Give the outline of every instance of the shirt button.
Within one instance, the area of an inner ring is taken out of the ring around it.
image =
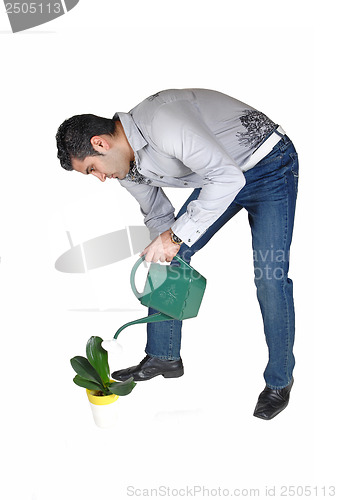
[[[163,179],[164,176],[160,176],[160,179]]]
[[[184,182],[184,185],[188,185],[188,183],[186,182]]]

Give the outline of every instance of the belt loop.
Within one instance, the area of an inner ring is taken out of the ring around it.
[[[284,151],[287,147],[289,140],[289,139],[286,134],[287,133],[283,133],[276,129],[274,132],[281,138],[279,143],[278,144],[279,149],[280,151]],[[279,128],[279,127],[280,126],[276,127]],[[278,145],[274,146],[277,147],[277,146]]]
[[[286,135],[284,134],[283,134],[276,129],[275,128],[274,133],[275,133],[282,138]]]
[[[286,134],[284,134],[282,138],[279,142],[279,148],[282,152],[287,149],[288,145],[290,141],[290,140]]]

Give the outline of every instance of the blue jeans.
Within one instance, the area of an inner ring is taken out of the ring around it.
[[[292,236],[298,183],[298,163],[297,154],[291,140],[284,135],[274,149],[253,168],[244,173],[246,180],[245,185],[228,208],[190,248],[183,243],[178,254],[189,263],[192,256],[204,246],[218,230],[243,208],[247,209],[252,238],[254,272],[257,295],[263,319],[264,331],[269,353],[269,360],[264,372],[264,376],[267,386],[273,389],[282,388],[288,385],[291,380],[295,361],[293,353],[295,326],[295,318],[293,298],[293,282],[288,276],[289,262],[289,253]],[[180,355],[182,322],[175,320],[147,324],[147,338],[146,353],[152,356],[169,360],[179,359]],[[200,190],[196,188],[178,213],[177,217],[184,213],[189,202],[198,197]],[[149,308],[149,314],[156,312]]]

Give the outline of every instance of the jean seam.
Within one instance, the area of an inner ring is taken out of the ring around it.
[[[148,355],[154,358],[156,358],[165,361],[177,361],[181,358],[179,357],[175,357],[173,358],[169,356],[160,356],[153,354],[146,349],[145,352]]]
[[[287,278],[284,277],[282,284],[282,288],[283,298],[285,303],[285,307],[287,312],[286,316],[287,320],[286,329],[287,334],[286,335],[286,354],[284,364],[284,370],[287,380],[289,380],[289,339],[290,335],[289,312],[289,306],[286,295],[285,290],[286,280],[288,280],[289,262],[289,253],[288,258],[285,263],[287,268],[287,272],[286,274]],[[283,255],[286,255],[286,251],[288,235],[289,227],[289,199],[288,192],[289,188],[286,176],[285,178],[286,196],[286,207],[285,224],[286,222],[285,228],[283,244]]]
[[[170,331],[169,344],[168,355],[170,359],[172,357],[173,341],[173,321],[171,321],[170,324]]]
[[[266,384],[267,387],[273,390],[280,390],[286,388],[290,383],[292,379],[291,377],[290,379],[286,385],[281,387],[279,387],[271,385]]]
[[[299,177],[298,164],[297,167],[297,171],[295,171],[295,164],[298,158],[298,156],[297,152],[290,153],[290,155],[292,159],[291,171],[293,176],[295,189],[296,196],[297,198],[298,190],[298,181]]]

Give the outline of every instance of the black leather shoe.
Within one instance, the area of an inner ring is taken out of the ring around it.
[[[294,381],[293,377],[291,381],[285,388],[279,389],[271,389],[266,386],[259,396],[257,404],[254,412],[254,416],[262,419],[269,420],[273,418],[286,408],[288,404],[290,396],[290,392]]]
[[[111,375],[112,378],[117,381],[124,381],[133,376],[134,381],[143,381],[148,380],[156,376],[161,375],[166,378],[174,378],[182,376],[184,372],[183,364],[181,358],[178,360],[162,360],[158,358],[147,355],[138,365],[128,368],[115,371]]]

